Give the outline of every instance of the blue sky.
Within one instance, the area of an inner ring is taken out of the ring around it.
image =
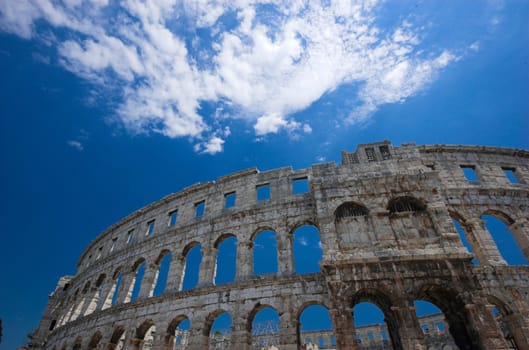
[[[59,276],[75,273],[76,262],[84,247],[105,228],[136,209],[191,184],[211,180],[228,173],[255,166],[263,170],[289,165],[300,169],[322,161],[338,161],[341,149],[354,150],[357,144],[389,139],[395,146],[403,142],[489,145],[529,148],[528,2],[520,0],[383,1],[371,0],[344,5],[326,1],[272,3],[233,1],[228,5],[221,2],[176,1],[40,0],[0,0],[0,141],[1,187],[0,214],[3,236],[0,257],[4,270],[0,295],[0,315],[4,321],[4,337],[0,349],[11,349],[23,343],[25,334],[35,327]]]

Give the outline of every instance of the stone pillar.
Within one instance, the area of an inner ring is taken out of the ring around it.
[[[123,273],[120,285],[120,289],[117,296],[116,305],[126,303],[130,301],[134,285],[136,275],[136,271],[132,271],[127,273]]]
[[[401,300],[398,306],[392,306],[391,309],[392,316],[395,320],[398,328],[398,335],[402,349],[426,350],[427,348],[422,329],[416,315],[416,310],[414,306],[411,306],[407,300]],[[388,322],[388,328],[392,326],[392,322]],[[387,329],[391,334],[392,330]],[[396,340],[392,339],[393,344]]]
[[[357,349],[357,346],[355,336],[355,330],[353,316],[353,310],[351,309],[349,299],[343,291],[339,291],[342,286],[340,282],[328,282],[330,288],[333,307],[329,311],[335,332],[335,341],[337,349]]]
[[[496,350],[505,350],[509,349],[501,331],[497,323],[494,319],[490,310],[485,305],[479,304],[466,304],[465,309],[470,328],[474,334],[470,334],[474,341],[478,342],[479,349]],[[491,304],[490,309],[494,308]],[[473,347],[469,347],[469,349],[473,349]]]
[[[110,307],[111,305],[112,298],[114,291],[116,280],[109,278],[105,280],[105,281],[99,288],[101,289],[101,293],[96,307],[96,311],[103,310]]]
[[[92,287],[86,294],[86,298],[84,306],[82,310],[81,311],[81,316],[88,315],[95,311],[96,308],[99,302],[99,288],[95,287]]]
[[[473,239],[478,245],[474,252],[478,258],[478,260],[481,264],[490,265],[507,265],[500,253],[490,233],[485,226],[484,221],[478,218],[468,220],[469,224],[472,229],[469,235],[473,235]]]
[[[209,334],[204,334],[205,319],[201,317],[199,318],[195,318],[194,322],[191,323],[191,335],[190,340],[188,346],[188,350],[204,350],[209,348]]]
[[[233,315],[232,325],[231,346],[232,349],[245,350],[251,350],[251,337],[249,332],[248,327],[247,319],[243,317]]]
[[[242,241],[238,243],[237,251],[236,272],[236,280],[240,281],[252,276],[253,272],[253,249],[254,245],[252,241]]]
[[[152,297],[156,281],[157,281],[159,269],[159,265],[154,264],[150,264],[146,266],[143,278],[141,282],[140,290],[138,295],[138,299]]]
[[[298,349],[297,341],[298,339],[297,333],[298,327],[298,323],[296,319],[292,319],[290,312],[284,312],[280,317],[279,343],[279,349],[284,350],[294,350]]]
[[[292,244],[292,235],[282,228],[276,232],[276,236],[278,253],[278,274],[283,275],[289,275],[294,273],[293,255]]]
[[[181,290],[182,279],[185,262],[185,258],[181,255],[174,254],[172,256],[167,278],[166,289],[167,292],[176,292]]]
[[[510,314],[512,315],[502,316],[502,319],[508,331],[511,335],[519,350],[529,350],[529,328],[523,318],[521,314]]]
[[[213,285],[213,280],[215,271],[216,259],[216,255],[217,249],[213,247],[203,245],[201,248],[202,258],[200,266],[198,285],[197,287],[202,287],[209,286]]]
[[[514,223],[508,226],[509,231],[512,233],[516,240],[527,261],[529,262],[529,221],[525,218],[518,218]]]

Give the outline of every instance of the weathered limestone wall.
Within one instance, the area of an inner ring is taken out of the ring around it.
[[[299,170],[284,168],[263,172],[251,169],[225,176],[216,181],[191,186],[137,211],[113,225],[94,240],[80,256],[76,275],[62,278],[52,294],[40,324],[32,337],[32,349],[116,349],[123,345],[125,349],[141,349],[152,337],[152,349],[174,349],[175,327],[186,317],[192,324],[187,349],[208,349],[209,330],[215,317],[225,310],[232,316],[231,348],[251,349],[251,324],[256,312],[268,306],[274,308],[280,316],[278,348],[297,349],[301,346],[299,316],[307,306],[318,304],[329,310],[333,324],[337,349],[357,349],[352,309],[359,302],[368,301],[377,305],[384,313],[390,343],[394,349],[428,349],[432,347],[415,313],[413,302],[418,299],[432,302],[443,311],[452,338],[460,349],[508,349],[513,341],[519,349],[529,349],[529,266],[508,266],[481,220],[482,215],[494,215],[506,223],[525,255],[529,260],[529,151],[500,148],[436,145],[420,146],[410,143],[395,147],[386,141],[359,146],[355,153],[342,152],[342,164],[326,163]],[[318,227],[324,257],[318,274],[296,275],[293,254],[293,232],[306,223]],[[278,273],[256,276],[253,271],[253,240],[262,230],[274,230],[278,256]],[[227,237],[235,237],[237,241],[237,268],[235,282],[223,285],[214,285],[218,244]],[[201,248],[202,258],[197,288],[181,291],[187,251],[198,244]],[[162,295],[152,297],[162,257],[172,253],[167,285]],[[138,266],[143,263],[145,270],[138,299],[130,303],[131,292]],[[473,255],[463,246],[452,220],[458,221],[473,249]],[[310,192],[293,194],[293,181],[307,179]],[[270,187],[270,199],[258,200],[256,189],[264,184]],[[461,167],[474,169],[479,181],[467,181]],[[235,206],[226,209],[225,197],[235,192]],[[519,183],[511,183],[503,170],[513,171]],[[495,306],[502,314],[501,322],[490,313]],[[117,300],[111,303],[118,279],[120,284]],[[197,218],[196,206],[204,205],[204,213]],[[470,263],[475,256],[480,266]]]

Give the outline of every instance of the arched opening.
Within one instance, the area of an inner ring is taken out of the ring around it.
[[[151,350],[153,343],[154,339],[154,335],[156,332],[156,328],[152,320],[147,320],[142,323],[136,330],[136,339],[141,340],[139,349],[144,350]]]
[[[514,315],[512,311],[507,304],[503,302],[499,299],[493,296],[488,296],[488,300],[494,307],[491,311],[492,315],[506,342],[510,349],[517,350],[523,348],[523,345],[519,347],[519,344],[527,344],[529,335],[523,333],[523,318],[519,315]]]
[[[520,248],[521,242],[517,241],[513,235],[509,230],[506,224],[511,224],[515,222],[506,215],[499,212],[490,212],[480,218],[485,222],[485,226],[490,233],[500,253],[505,261],[510,265],[529,265],[528,260]]]
[[[230,345],[231,345],[232,322],[230,314],[221,310],[218,310],[209,317],[210,326],[209,330],[209,334],[206,335],[209,337],[209,349],[218,349],[227,350],[231,349]]]
[[[473,254],[474,250],[472,246],[467,239],[467,234],[466,232],[459,221],[453,217],[452,216],[452,221],[457,232],[463,245],[467,250],[469,253]],[[474,257],[472,260],[472,264],[475,265],[479,265],[478,259]]]
[[[476,337],[472,337],[473,331],[470,327],[470,323],[468,319],[467,310],[464,304],[455,292],[450,291],[438,285],[430,285],[423,288],[416,299],[417,300],[429,302],[435,306],[435,309],[423,303],[419,304],[427,310],[440,310],[444,316],[445,321],[448,326],[447,330],[456,346],[462,350],[479,348],[478,340]],[[437,330],[442,326],[438,325]]]
[[[279,346],[279,329],[280,324],[278,312],[273,308],[268,306],[260,305],[250,314],[251,328],[250,332],[252,339],[252,349],[268,348],[272,346]]]
[[[190,340],[190,322],[188,318],[184,315],[180,315],[171,321],[168,328],[167,332],[168,336],[166,339],[166,343],[168,347],[174,350],[184,350],[188,349],[188,345]]]
[[[81,337],[77,337],[73,345],[72,349],[75,350],[81,350],[82,344],[82,339]]]
[[[298,339],[297,343],[299,348],[306,348],[312,344],[312,346],[316,345],[320,349],[331,349],[335,347],[334,332],[329,312],[324,306],[318,305],[310,305],[303,310],[298,319],[298,327],[297,331]]]
[[[295,270],[296,274],[302,274],[320,272],[320,263],[322,259],[322,250],[319,232],[315,226],[309,225],[304,225],[294,230],[294,235],[293,250]]]
[[[418,321],[424,335],[425,342],[428,347],[433,347],[437,346],[442,349],[446,348],[451,349],[458,349],[453,338],[448,330],[449,329],[448,324],[442,311],[434,304],[423,300],[415,300],[414,303],[415,310]]]
[[[386,322],[384,314],[380,307],[373,303],[368,301],[361,301],[353,306],[353,316],[355,331],[355,338],[359,349],[379,349],[384,350],[398,348],[393,346],[399,342],[396,326],[390,330]],[[359,300],[365,300],[363,298]]]
[[[364,205],[353,202],[347,202],[342,204],[335,210],[334,215],[335,219],[334,222],[340,248],[344,250],[349,250],[368,245],[373,243],[376,239],[375,235],[369,220],[369,211]]]
[[[395,235],[401,244],[411,245],[416,244],[415,239],[436,237],[436,233],[434,229],[432,221],[424,203],[418,199],[410,196],[400,196],[389,201],[387,208],[390,214],[389,218],[391,226]]]
[[[105,302],[105,305],[103,306],[103,310],[110,306],[116,304],[117,300],[121,287],[122,277],[122,273],[117,269],[114,275],[114,283],[109,294],[110,298],[111,297],[110,301],[111,301],[109,306],[107,302]]]
[[[228,236],[223,236],[216,242],[215,247],[217,249],[217,253],[215,269],[214,284],[217,285],[229,283],[233,282],[235,280],[236,268],[237,241],[236,236],[230,235]]]
[[[139,259],[135,264],[133,268],[134,273],[135,271],[135,276],[133,282],[133,287],[132,292],[130,296],[130,302],[136,301],[139,295],[142,283],[143,277],[145,273],[146,263],[144,259]]]
[[[271,273],[276,273],[278,270],[278,259],[276,235],[275,231],[265,230],[257,234],[253,240],[253,257],[254,255],[253,267],[254,275],[261,275]]]
[[[117,326],[111,336],[110,341],[107,347],[107,350],[122,350],[124,346],[125,338],[125,331],[124,327],[120,326]]]
[[[158,296],[164,293],[167,282],[168,275],[171,263],[172,255],[169,251],[163,251],[157,259],[156,264],[158,266],[158,270],[156,278],[155,277],[156,281],[153,293],[153,296]]]
[[[198,283],[199,279],[199,274],[202,257],[201,245],[195,242],[189,245],[184,249],[185,263],[184,269],[184,273],[182,277],[182,286],[181,290],[184,291],[192,289],[196,287]]]
[[[102,335],[100,331],[96,331],[91,338],[87,348],[89,350],[97,350],[97,349],[102,338]]]

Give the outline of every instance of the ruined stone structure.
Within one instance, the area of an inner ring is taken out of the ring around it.
[[[321,305],[328,310],[332,322],[336,349],[359,349],[354,323],[353,306],[366,300],[378,306],[385,316],[388,344],[394,349],[450,349],[432,344],[415,311],[414,300],[430,301],[442,310],[455,349],[529,349],[529,266],[508,266],[481,216],[492,215],[504,222],[525,256],[529,260],[529,151],[490,147],[404,144],[395,148],[388,141],[358,146],[356,153],[342,152],[342,164],[324,163],[300,170],[284,168],[263,172],[251,169],[221,177],[217,181],[194,185],[140,209],[110,227],[93,241],[80,256],[76,276],[61,278],[49,301],[38,328],[31,336],[31,349],[209,349],[226,342],[231,349],[249,350],[259,348],[254,338],[263,337],[252,330],[252,322],[258,312],[267,307],[273,308],[280,317],[274,345],[281,350],[301,349],[304,337],[300,329],[300,315],[310,305]],[[319,273],[297,274],[292,244],[295,230],[306,223],[318,229],[323,254]],[[277,244],[277,272],[257,275],[253,271],[254,241],[263,230],[273,230]],[[223,240],[232,237],[237,240],[236,275],[231,283],[215,284],[217,251]],[[181,290],[187,254],[199,244],[202,255],[197,286],[188,290]],[[210,334],[213,320],[224,311],[232,317],[231,333]],[[171,257],[164,293],[154,293],[162,260]],[[453,220],[459,223],[474,253],[464,246]],[[308,183],[306,193],[293,193],[293,183]],[[140,267],[143,271],[139,292],[134,298],[133,287],[138,284]],[[190,329],[183,331],[178,326],[189,320]],[[465,177],[465,172],[474,172],[475,179]]]

